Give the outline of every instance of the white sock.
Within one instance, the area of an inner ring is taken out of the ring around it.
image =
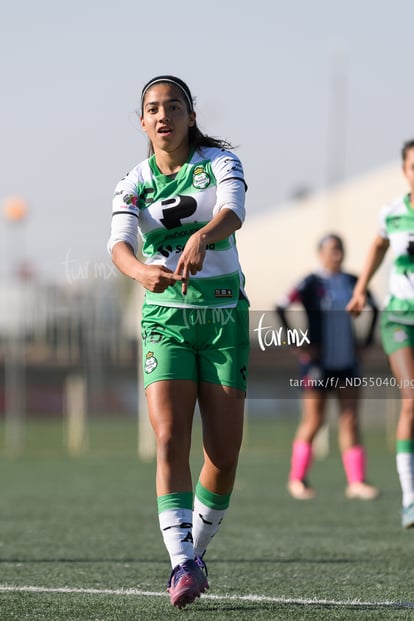
[[[402,491],[402,502],[404,508],[414,503],[414,453],[401,452],[396,455],[397,470]]]
[[[159,522],[164,542],[170,557],[172,569],[186,561],[195,557],[193,544],[192,529],[192,509],[175,508],[162,511],[159,515]]]
[[[196,496],[194,500],[193,523],[194,552],[196,556],[202,556],[211,540],[215,535],[219,529],[227,509],[219,510],[210,508],[200,501]]]

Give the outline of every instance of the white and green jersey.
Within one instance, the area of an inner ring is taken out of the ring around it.
[[[410,197],[407,195],[395,200],[390,204],[383,207],[380,214],[380,236],[389,240],[394,256],[393,264],[391,269],[389,283],[389,293],[386,303],[386,310],[395,311],[395,321],[408,324],[414,324],[414,210],[410,204]]]
[[[224,207],[233,210],[243,223],[245,215],[245,196],[246,186],[241,162],[234,153],[222,149],[205,147],[193,152],[175,176],[166,176],[159,171],[153,156],[139,164],[118,183],[114,196],[111,235],[108,245],[110,253],[116,243],[122,241],[128,243],[136,254],[140,248],[147,264],[163,265],[174,271],[187,240],[195,232],[204,226]],[[190,276],[187,295],[183,296],[180,282],[167,288],[163,293],[146,292],[146,303],[177,307],[235,307],[241,293],[244,294],[244,279],[239,262],[234,234],[222,241],[208,244],[203,269],[194,276]]]

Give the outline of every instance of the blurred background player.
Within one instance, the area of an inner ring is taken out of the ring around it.
[[[327,394],[333,391],[339,403],[338,438],[347,484],[345,491],[347,498],[374,499],[378,494],[377,488],[366,482],[366,454],[362,444],[358,421],[359,390],[357,386],[345,386],[345,378],[359,378],[359,362],[357,342],[352,321],[345,308],[351,297],[357,277],[342,270],[344,247],[342,239],[337,234],[326,234],[318,244],[320,269],[302,279],[279,303],[276,308],[279,317],[286,329],[291,327],[288,321],[286,311],[291,304],[298,303],[304,307],[310,345],[300,350],[299,361],[302,392],[302,415],[293,443],[290,470],[287,487],[292,497],[303,500],[315,497],[315,490],[307,483],[307,475],[312,463],[312,442],[325,421]],[[377,307],[372,297],[368,295],[367,300],[373,312],[364,345],[368,346],[372,342],[377,316]]]
[[[242,437],[249,343],[248,308],[234,234],[244,221],[246,187],[242,165],[228,143],[202,134],[197,125],[191,92],[181,79],[167,75],[154,78],[144,86],[141,96],[141,125],[150,142],[150,157],[134,168],[118,185],[114,194],[112,230],[109,246],[113,262],[121,272],[138,281],[146,290],[142,313],[143,371],[149,415],[156,438],[157,460],[156,483],[159,523],[172,568],[168,588],[172,605],[180,608],[190,603],[208,587],[205,564],[202,558],[208,544],[219,528],[228,508],[233,487]],[[202,421],[204,461],[194,494],[189,461],[194,410],[198,401]],[[145,264],[137,258],[139,232]]]
[[[401,398],[401,406],[396,432],[396,464],[402,491],[402,527],[409,528],[414,526],[414,140],[410,140],[402,146],[402,159],[403,171],[409,186],[409,193],[396,199],[381,209],[379,232],[370,246],[364,266],[347,308],[353,315],[359,315],[365,303],[367,287],[372,277],[380,266],[389,247],[391,246],[394,258],[389,281],[389,291],[380,322],[383,347],[388,357],[391,369],[399,385]]]

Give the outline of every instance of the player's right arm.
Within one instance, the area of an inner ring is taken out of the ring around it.
[[[183,279],[182,277],[175,274],[163,265],[147,265],[138,259],[134,254],[132,247],[127,243],[122,241],[115,244],[111,253],[112,261],[121,273],[137,281],[146,289],[152,292],[161,293],[168,287]]]
[[[360,314],[366,305],[367,293],[367,288],[371,279],[381,264],[389,247],[389,240],[379,235],[377,235],[371,245],[368,252],[365,264],[354,288],[353,294],[351,299],[347,305],[346,310],[357,317]]]
[[[138,248],[138,228],[139,214],[137,190],[137,171],[135,169],[119,182],[116,188],[113,200],[111,235],[107,245],[113,262],[121,273],[137,281],[146,289],[152,292],[161,293],[168,287],[182,280],[181,276],[174,275],[172,271],[162,265],[154,264],[148,265],[137,258]]]

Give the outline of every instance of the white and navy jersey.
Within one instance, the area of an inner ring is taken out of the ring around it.
[[[395,321],[414,325],[414,210],[411,206],[409,194],[395,200],[381,209],[380,216],[380,227],[379,232],[380,236],[389,241],[394,257],[389,279],[389,293],[386,303],[386,310],[395,311]]]
[[[330,273],[322,268],[318,271],[310,274],[304,278],[278,302],[276,309],[283,323],[288,327],[285,311],[293,304],[298,303],[302,305],[306,313],[310,340],[311,344],[319,347],[319,362],[327,370],[349,369],[357,364],[357,342],[351,315],[344,309],[351,298],[357,279],[356,275],[345,272]],[[369,292],[367,301],[373,312],[371,322],[365,340],[370,343],[376,322],[376,303]]]
[[[345,309],[347,304],[352,296],[352,286],[353,280],[350,275],[342,272],[329,274],[321,270],[320,275],[325,288],[325,297],[323,301],[324,316],[323,327],[322,365],[328,369],[340,369],[353,367],[356,363],[355,335],[351,318]]]
[[[110,253],[116,243],[122,241],[128,243],[136,254],[140,248],[147,264],[163,265],[174,272],[186,242],[191,235],[204,226],[223,208],[233,210],[243,223],[245,216],[245,195],[246,187],[242,165],[238,157],[232,152],[217,148],[205,147],[193,152],[175,176],[166,176],[159,171],[153,156],[137,165],[129,174],[118,183],[114,196],[111,235],[108,245]],[[202,270],[189,278],[187,295],[182,294],[180,281],[168,288],[162,293],[146,292],[146,303],[177,307],[235,307],[240,295],[244,295],[244,277],[240,267],[234,233],[228,239],[208,244]]]

